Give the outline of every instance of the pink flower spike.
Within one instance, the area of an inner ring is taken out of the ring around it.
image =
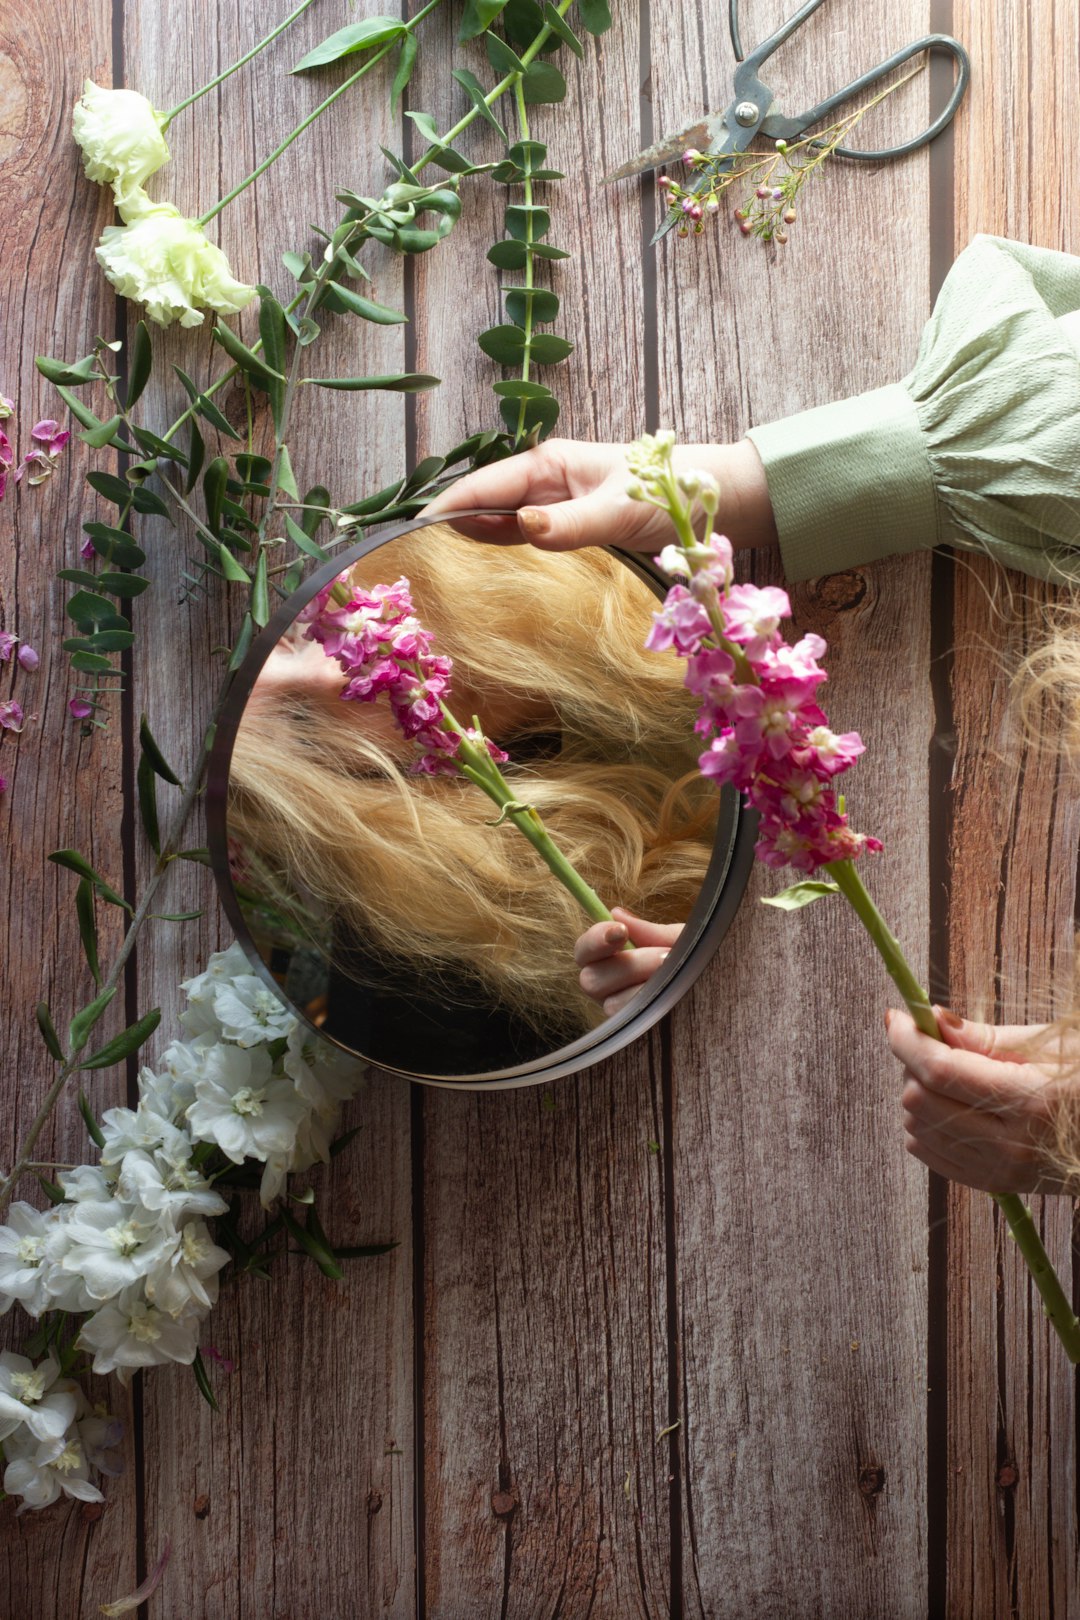
[[[39,667],[40,659],[36,650],[28,644],[24,644],[18,649],[17,658],[20,667],[29,672],[35,671]]]
[[[758,658],[778,640],[780,620],[791,613],[790,601],[785,591],[775,587],[758,588],[751,584],[737,584],[732,586],[722,604],[726,635],[733,641],[743,646],[746,656],[752,661]]]
[[[14,648],[20,638],[10,632],[0,632],[0,662],[9,662]]]
[[[89,718],[93,713],[93,705],[83,698],[79,697],[74,697],[69,700],[68,706],[69,712],[74,719],[81,720]]]
[[[6,729],[18,733],[23,729],[24,721],[24,712],[18,700],[11,699],[0,702],[0,729]]]

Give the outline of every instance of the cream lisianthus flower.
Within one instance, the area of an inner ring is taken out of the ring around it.
[[[130,223],[106,228],[95,253],[107,277],[122,296],[144,304],[150,318],[165,327],[177,319],[184,328],[202,324],[204,307],[230,314],[243,309],[255,295],[255,287],[236,281],[224,253],[208,240],[197,222],[184,218],[172,204],[154,204],[142,197],[135,210],[127,206],[121,210]]]
[[[89,79],[85,81],[84,92],[73,113],[73,132],[76,142],[83,150],[85,171],[89,179],[102,184],[112,184],[118,204],[135,188],[140,187],[171,157],[163,132],[167,120],[166,115],[156,111],[146,97],[134,91],[99,87]]]

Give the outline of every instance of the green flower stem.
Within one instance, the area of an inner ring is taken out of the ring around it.
[[[524,202],[527,209],[525,233],[526,254],[524,270],[526,291],[531,292],[534,286],[533,221],[531,210],[533,199],[533,189],[531,173],[531,160],[528,160],[523,185]],[[531,355],[531,341],[533,325],[533,300],[528,296],[525,301],[525,310],[523,328],[525,334],[521,367],[521,381],[529,382]],[[530,134],[522,77],[518,75],[514,87],[520,138],[524,142],[529,142]],[[519,403],[518,423],[515,435],[515,446],[520,444],[525,435],[525,421],[528,401],[523,398]]]
[[[870,936],[919,1029],[932,1038],[942,1040],[929,998],[911,971],[899,945],[866,890],[852,860],[848,859],[827,864],[824,869],[851,905]],[[1016,1193],[993,1196],[1026,1263],[1049,1318],[1072,1365],[1080,1364],[1080,1325],[1040,1239],[1029,1209]]]
[[[377,50],[348,78],[316,107],[250,174],[195,222],[202,228],[266,171],[302,133],[355,84],[368,74],[399,42],[407,34],[413,32],[420,23],[441,4],[443,0],[428,0],[428,4],[404,25],[403,31]]]
[[[480,115],[475,105],[442,137],[438,145],[432,147],[410,166],[413,173],[417,173],[433,159],[441,148],[448,146]],[[520,55],[520,59],[527,68],[543,48],[552,33],[550,25],[544,25],[530,45]],[[486,106],[490,108],[522,78],[517,72],[506,75],[483,99]],[[555,8],[560,17],[565,17],[575,0],[559,0]]]
[[[275,29],[231,66],[173,108],[165,115],[161,130],[164,134],[172,120],[180,113],[244,66],[292,25],[312,4],[314,0],[302,0],[301,4]]]
[[[445,706],[440,704],[447,727],[459,736],[458,763],[463,774],[484,792],[500,810],[499,820],[510,820],[533,846],[553,874],[578,902],[592,921],[612,921],[614,915],[562,852],[548,832],[539,814],[533,807],[522,804],[485,748],[465,736],[465,730]],[[474,729],[481,730],[477,721]]]

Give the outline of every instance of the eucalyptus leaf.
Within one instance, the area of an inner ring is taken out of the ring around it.
[[[543,61],[534,61],[529,65],[523,83],[523,98],[528,105],[543,105],[560,103],[565,99],[567,87],[565,79],[560,69],[552,63]]]
[[[256,385],[270,392],[273,384],[283,384],[286,380],[283,374],[242,342],[230,328],[220,322],[215,325],[213,334],[214,338],[251,381]]]
[[[419,43],[415,32],[410,32],[401,39],[397,65],[391,87],[391,114],[396,115],[399,103],[412,77],[419,50]]]
[[[132,908],[76,850],[64,849],[49,853],[48,859],[55,864],[76,873],[80,877],[90,881],[106,901],[130,912]]]
[[[43,1039],[50,1054],[57,1062],[61,1063],[65,1062],[65,1055],[59,1041],[48,1005],[44,1000],[36,1005],[36,1020]]]
[[[531,313],[532,324],[551,322],[558,317],[560,306],[559,297],[548,289],[515,287],[502,289],[506,292],[506,312],[511,321],[524,326],[527,315]]]
[[[486,92],[475,76],[468,69],[455,69],[451,75],[463,87],[480,116],[496,131],[504,143],[508,142],[506,132],[492,111],[486,100]]]
[[[501,364],[509,366],[518,365],[524,354],[527,340],[525,330],[515,325],[501,325],[489,329],[482,333],[477,340],[480,348],[487,356]]]
[[[199,391],[191,379],[175,362],[173,368],[181,382],[196,413],[218,431],[234,439],[240,440],[243,436],[235,430],[214,402]]]
[[[84,524],[84,531],[90,539],[96,553],[120,568],[139,568],[146,562],[146,554],[131,538],[126,532],[104,524],[94,522]]]
[[[166,782],[179,788],[183,784],[168,764],[150,729],[147,716],[144,712],[140,717],[139,734],[140,747],[143,755],[149,762],[154,772]]]
[[[185,496],[191,493],[202,470],[205,460],[205,442],[194,417],[190,421],[189,435],[188,468],[184,489]]]
[[[93,1001],[75,1015],[70,1024],[69,1040],[72,1056],[77,1055],[85,1045],[90,1032],[116,995],[118,989],[114,986],[105,990]]]
[[[597,35],[604,33],[610,28],[612,20],[608,0],[578,0],[578,12],[582,25],[590,34]]]
[[[88,1133],[91,1139],[99,1149],[105,1146],[105,1136],[92,1111],[88,1099],[80,1087],[78,1094],[78,1106]]]
[[[82,1070],[94,1070],[109,1067],[131,1055],[141,1047],[161,1022],[161,1009],[155,1009],[128,1027],[78,1066]]]
[[[348,25],[329,36],[305,55],[290,72],[297,74],[330,64],[358,51],[375,47],[393,41],[407,31],[399,18],[376,16]]]
[[[458,40],[463,43],[477,37],[486,31],[504,9],[507,0],[467,0],[459,29]]]
[[[533,333],[530,342],[530,356],[534,363],[542,365],[557,364],[566,358],[574,349],[573,343],[552,333]]]
[[[88,639],[88,650],[99,653],[108,653],[128,650],[134,644],[134,633],[129,629],[103,627],[92,634]]]
[[[787,911],[800,909],[827,895],[840,892],[839,887],[836,883],[828,880],[804,880],[775,895],[761,897],[762,903]]]
[[[86,474],[86,481],[95,491],[114,504],[121,508],[134,505],[134,498],[138,491],[124,480],[114,474],[99,470],[92,470]]]
[[[101,590],[121,599],[132,599],[142,594],[149,587],[150,581],[136,574],[123,574],[111,572],[105,572],[97,576],[92,576]]]
[[[500,405],[500,415],[509,432],[517,434],[519,430],[534,442],[551,431],[558,419],[559,413],[559,402],[552,394],[545,397],[533,397],[523,401],[507,399]]]
[[[95,590],[102,584],[101,579],[95,574],[85,569],[77,568],[57,570],[57,577],[71,583],[76,583],[87,588]],[[149,582],[143,581],[144,585]]]
[[[551,2],[547,0],[542,9],[544,21],[554,34],[580,58],[584,53],[584,48],[579,40],[565,20]]]
[[[426,373],[405,373],[386,376],[332,378],[305,378],[304,382],[325,388],[347,391],[381,390],[410,393],[426,390],[438,386],[442,379]]]
[[[486,256],[489,262],[500,269],[511,270],[522,270],[527,262],[529,249],[522,240],[506,239],[497,242],[489,249]]]
[[[70,661],[72,667],[75,671],[91,674],[101,674],[113,671],[113,666],[108,658],[103,655],[89,651],[79,651],[72,654]]]
[[[129,356],[129,368],[125,406],[129,412],[141,395],[151,375],[152,363],[152,353],[149,333],[145,321],[139,320],[136,325],[134,337]]]
[[[137,795],[142,823],[149,842],[155,854],[160,855],[161,850],[160,827],[158,815],[156,793],[156,776],[152,765],[144,752],[140,757],[136,774]]]
[[[394,325],[407,323],[407,318],[403,313],[363,297],[338,283],[331,280],[328,285],[349,312],[356,314],[373,323],[383,325]]]
[[[83,878],[77,887],[75,903],[80,936],[87,962],[96,986],[100,986],[101,978],[98,951],[98,939],[94,906],[93,886],[88,879]]]
[[[38,356],[34,360],[38,371],[46,380],[55,385],[65,385],[69,387],[79,387],[95,379],[99,374],[95,353],[91,353],[72,365],[48,357]]]
[[[497,35],[489,32],[484,37],[489,60],[496,72],[503,76],[510,74],[526,75],[529,69],[507,43]]]
[[[519,379],[512,379],[493,383],[493,392],[500,397],[510,399],[551,398],[551,390],[541,384]]]
[[[514,239],[525,241],[531,245],[541,240],[550,228],[550,213],[545,209],[535,205],[515,204],[507,207],[504,213],[504,223],[509,236]]]
[[[252,587],[251,614],[256,625],[261,628],[267,624],[270,614],[266,549],[261,547],[258,554]]]
[[[81,626],[98,624],[105,618],[111,617],[115,611],[114,605],[106,597],[87,590],[78,590],[68,601],[66,608],[67,615]]]

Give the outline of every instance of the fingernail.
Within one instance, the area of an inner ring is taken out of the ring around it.
[[[520,510],[518,514],[519,526],[530,536],[540,537],[550,533],[551,523],[548,514],[541,509],[527,507]]]
[[[953,1029],[959,1029],[965,1021],[951,1010],[935,1005],[933,1009],[935,1016],[939,1023]]]
[[[628,937],[626,927],[620,924],[613,924],[607,929],[605,937],[607,943],[613,945],[624,943]]]

